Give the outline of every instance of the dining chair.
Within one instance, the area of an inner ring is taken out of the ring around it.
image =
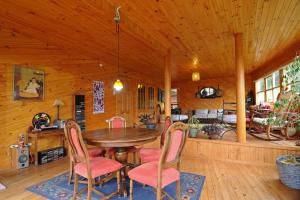
[[[91,158],[96,157],[104,157],[105,155],[105,151],[106,153],[105,149],[98,147],[89,147],[91,148],[87,148],[88,153]],[[69,173],[68,182],[70,185],[73,181],[74,171],[74,159],[70,151],[69,150],[70,164],[70,168]]]
[[[161,134],[160,141],[160,148],[141,148],[139,152],[140,157],[141,161],[141,163],[145,163],[154,161],[158,161],[160,157],[161,151],[162,146],[163,148],[165,138],[165,134],[171,124],[171,119],[168,115],[165,120],[165,122],[163,130]]]
[[[109,198],[116,194],[120,191],[120,174],[119,170],[122,168],[122,164],[114,160],[109,159],[104,157],[90,157],[86,145],[83,140],[82,134],[79,125],[73,120],[71,119],[66,121],[64,130],[70,149],[71,154],[73,159],[74,167],[74,188],[73,199],[75,200],[78,193],[79,193],[80,194],[86,190],[86,188],[81,189],[79,192],[78,191],[79,176],[83,177],[87,179],[87,199],[91,200],[92,192],[94,192],[99,195],[104,196],[104,198]],[[104,175],[112,174],[116,172],[117,180],[117,191],[113,192],[107,196],[103,193],[97,190],[93,186],[97,184],[102,183],[102,180],[96,183],[95,179]]]
[[[114,128],[126,128],[126,122],[125,118],[119,116],[115,116],[105,121],[109,124],[109,129]],[[133,157],[134,161],[132,162],[136,163],[137,152],[137,148],[135,147],[130,147],[127,149],[128,153],[133,153]],[[108,150],[108,154],[109,158],[114,158],[115,153],[115,149],[113,148],[109,148]]]
[[[129,199],[133,200],[133,180],[143,184],[156,188],[156,200],[161,200],[166,196],[171,199],[173,199],[170,195],[163,190],[164,187],[172,183],[176,182],[176,198],[179,200],[180,198],[180,159],[183,148],[186,140],[188,129],[187,125],[181,122],[176,122],[170,126],[166,132],[165,136],[165,140],[159,160],[160,161],[156,161],[145,163],[129,171],[128,175],[130,179],[130,192]]]

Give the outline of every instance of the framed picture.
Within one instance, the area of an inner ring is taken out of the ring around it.
[[[14,65],[13,74],[13,99],[16,100],[35,100],[40,101],[44,100],[44,71],[30,68],[24,67],[20,65]]]

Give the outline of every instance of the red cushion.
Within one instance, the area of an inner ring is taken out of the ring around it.
[[[158,167],[158,162],[149,162],[151,163],[146,163],[139,166],[133,169],[128,172],[128,175],[131,179],[136,181],[156,188],[157,187]],[[180,179],[180,172],[177,170],[173,168],[168,168],[163,170],[162,171],[162,188]]]
[[[118,170],[122,167],[122,164],[114,160],[109,159],[102,157],[95,157],[90,160],[91,172],[92,178],[98,177],[102,175],[117,171]],[[88,173],[87,164],[85,163],[79,163],[74,166],[75,173],[76,173],[86,178],[88,178]]]
[[[103,156],[105,151],[104,149],[97,147],[91,147],[93,148],[88,148],[88,153],[90,157],[94,157]]]
[[[142,148],[139,152],[142,164],[143,163],[145,163],[155,161],[159,161],[159,160],[161,153],[161,149],[157,148]]]

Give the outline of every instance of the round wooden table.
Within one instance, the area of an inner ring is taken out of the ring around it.
[[[155,140],[161,134],[156,130],[127,127],[128,128],[106,129],[100,129],[83,132],[83,137],[86,142],[91,145],[101,147],[111,147],[115,148],[115,159],[120,162],[125,166],[133,166],[127,162],[128,154],[127,150],[131,147],[141,145]],[[121,188],[121,193],[126,197],[128,193],[126,188],[125,181],[125,167],[121,171],[121,181],[122,179]]]

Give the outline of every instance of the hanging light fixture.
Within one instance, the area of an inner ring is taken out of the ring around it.
[[[120,14],[119,9],[122,7],[118,6],[120,7],[117,7],[115,15],[114,20],[116,24],[116,29],[117,45],[117,70],[118,68],[117,76],[119,76],[119,50],[120,52],[119,44],[119,40],[120,40],[119,36],[120,30],[119,26],[120,22]],[[113,87],[115,91],[119,92],[120,91],[123,89],[123,83],[119,80],[121,79],[117,79],[114,83]]]
[[[192,81],[199,81],[200,79],[200,73],[198,72],[193,72],[192,75]]]

